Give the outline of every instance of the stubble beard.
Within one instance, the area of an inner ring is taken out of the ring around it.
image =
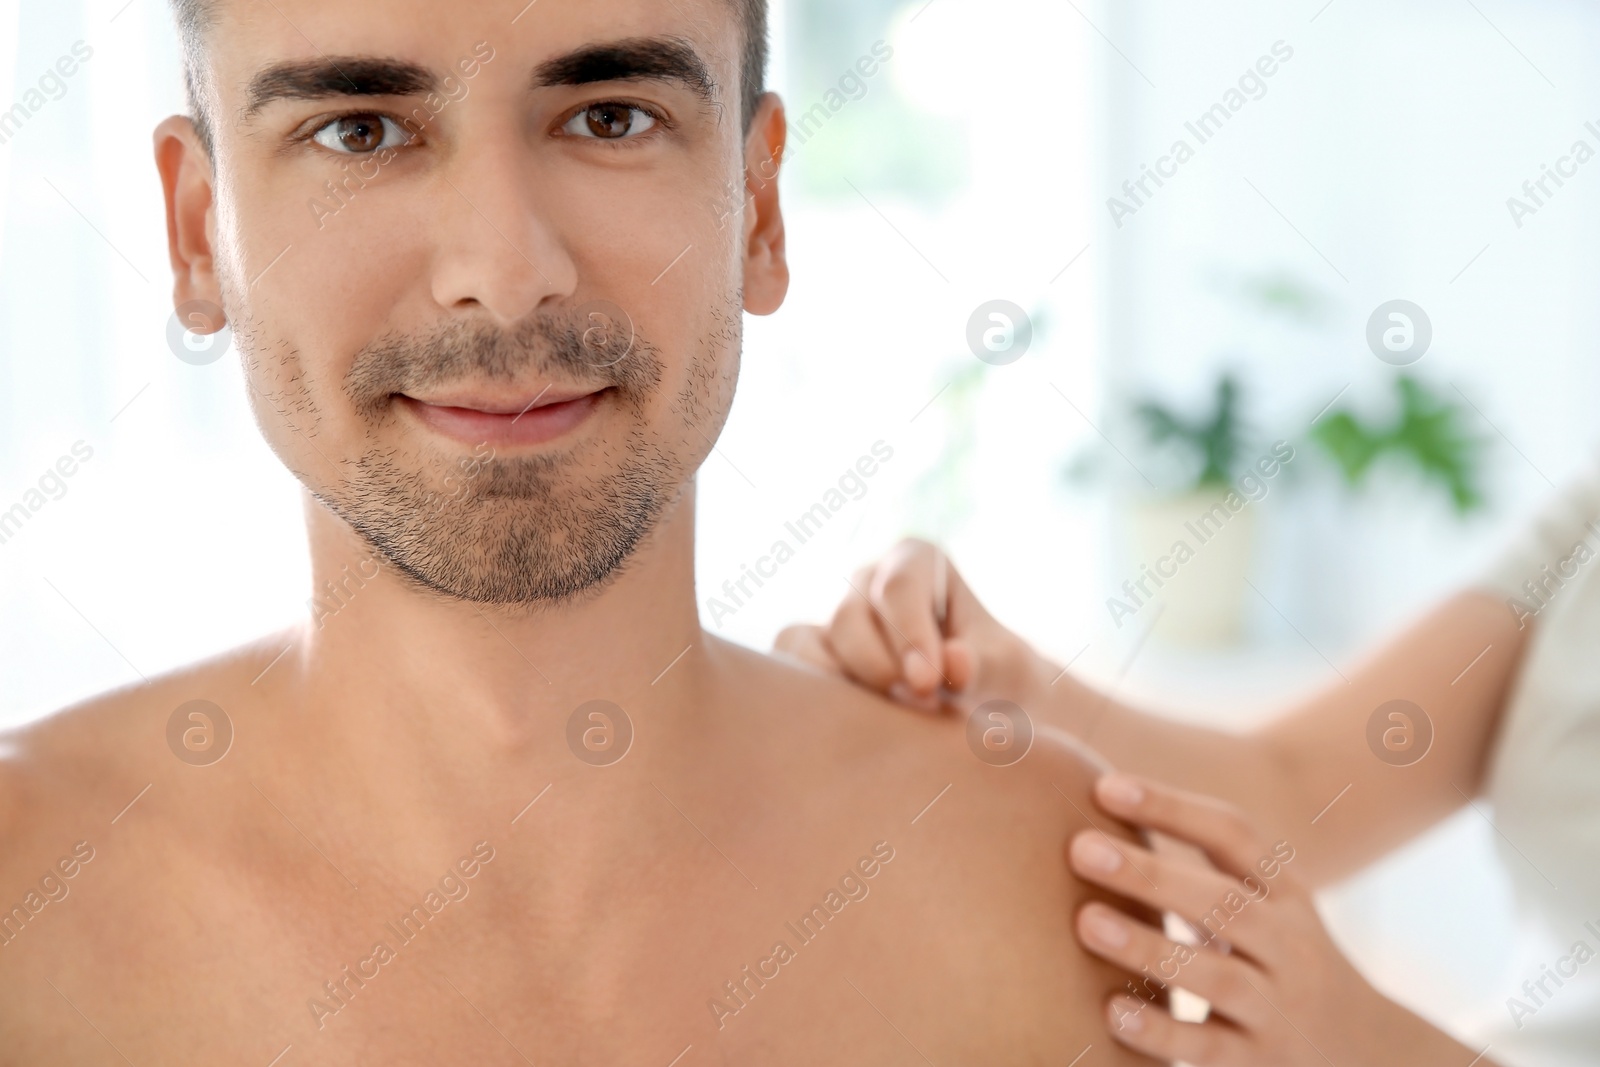
[[[301,480],[321,503],[350,526],[389,564],[420,588],[448,598],[486,605],[538,608],[597,594],[622,574],[641,544],[681,500],[694,471],[719,432],[731,400],[740,344],[739,293],[731,293],[727,305],[713,309],[714,328],[706,332],[664,420],[650,420],[651,403],[663,387],[665,364],[660,350],[635,332],[623,358],[585,347],[582,324],[568,312],[542,315],[507,333],[484,323],[458,323],[426,335],[386,334],[360,349],[342,383],[343,398],[353,406],[372,440],[393,439],[403,416],[396,395],[452,382],[538,380],[606,390],[591,418],[605,417],[627,433],[591,437],[567,449],[529,456],[483,457],[483,448],[441,471],[432,449],[375,444],[354,461],[340,465],[347,476],[339,482]],[[314,429],[319,421],[304,382],[264,401],[284,415],[284,408],[302,413],[290,424]],[[246,360],[275,349],[284,363],[298,359],[285,345],[259,345],[260,325],[246,322],[234,330]],[[455,488],[441,488],[454,472]]]

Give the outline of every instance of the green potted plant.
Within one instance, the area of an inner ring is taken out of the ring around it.
[[[1486,500],[1479,483],[1486,441],[1466,430],[1467,412],[1413,376],[1401,374],[1394,381],[1398,410],[1392,420],[1365,419],[1346,408],[1328,412],[1318,420],[1311,433],[1312,440],[1333,462],[1349,488],[1356,491],[1368,485],[1375,470],[1387,464],[1405,466],[1446,492],[1457,515],[1462,517],[1482,507]]]
[[[1155,632],[1169,642],[1188,645],[1226,645],[1242,637],[1249,569],[1255,541],[1256,513],[1248,498],[1236,489],[1254,458],[1247,453],[1241,386],[1233,373],[1222,373],[1216,381],[1208,407],[1189,415],[1161,400],[1149,396],[1133,404],[1132,418],[1145,437],[1145,454],[1162,458],[1175,477],[1167,486],[1134,498],[1127,510],[1131,574],[1107,607],[1120,629],[1130,606],[1142,613],[1147,604],[1160,603],[1161,617]]]

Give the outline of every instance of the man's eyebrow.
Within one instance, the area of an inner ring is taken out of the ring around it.
[[[436,91],[440,78],[424,65],[402,60],[364,56],[319,57],[275,63],[257,72],[248,86],[243,119],[251,119],[274,101],[369,96],[414,96]],[[680,82],[710,104],[716,103],[716,84],[708,68],[693,47],[679,38],[646,36],[586,46],[544,62],[534,70],[533,87],[574,86],[608,81],[661,80]]]
[[[433,91],[438,85],[438,77],[426,67],[408,61],[360,56],[345,56],[286,61],[263,68],[253,77],[248,88],[244,118],[251,118],[272,102],[291,99],[309,100],[351,96],[411,96]]]
[[[710,104],[716,104],[716,84],[707,66],[693,47],[683,39],[668,37],[642,37],[586,46],[540,64],[534,72],[533,87],[574,86],[607,81],[660,80],[680,82]]]

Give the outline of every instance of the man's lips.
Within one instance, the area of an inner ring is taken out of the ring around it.
[[[404,394],[397,394],[397,401],[427,426],[468,445],[510,446],[538,444],[558,438],[574,429],[588,417],[608,390],[582,392],[548,388],[528,399],[467,395],[440,395],[421,399]]]

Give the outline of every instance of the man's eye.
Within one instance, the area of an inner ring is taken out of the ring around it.
[[[411,140],[411,136],[400,124],[389,118],[374,114],[355,114],[341,117],[331,121],[316,131],[312,138],[318,144],[339,154],[369,154],[385,148],[393,149],[403,146]]]
[[[640,108],[620,103],[604,103],[591,106],[573,116],[562,128],[568,134],[593,139],[618,140],[635,138],[657,125],[657,118]]]

